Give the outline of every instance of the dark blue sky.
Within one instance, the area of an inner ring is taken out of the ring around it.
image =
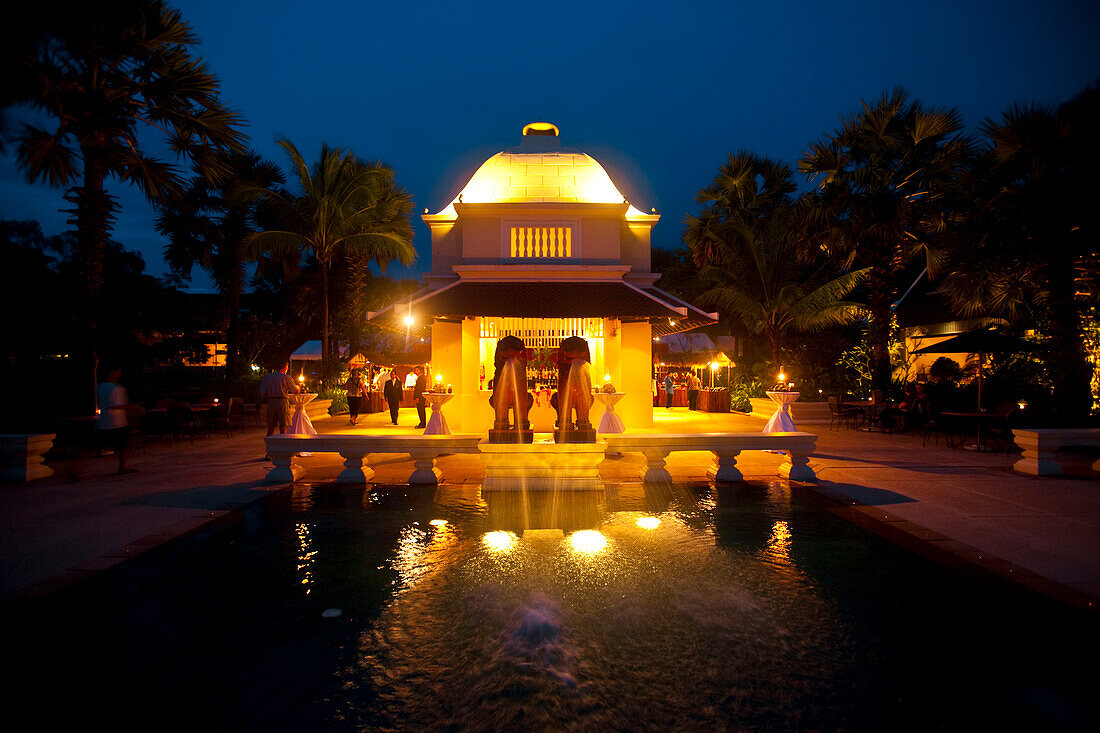
[[[684,215],[695,208],[693,194],[710,180],[729,152],[743,148],[795,163],[808,144],[836,127],[841,116],[898,84],[929,105],[958,107],[971,130],[1017,101],[1056,105],[1100,77],[1100,4],[1094,0],[930,0],[922,4],[882,2],[563,2],[461,3],[281,2],[277,0],[197,0],[176,2],[201,39],[200,53],[222,81],[224,99],[247,118],[253,146],[282,165],[286,159],[273,141],[287,136],[312,160],[323,141],[394,165],[401,183],[415,195],[417,211],[440,209],[486,157],[517,142],[524,123],[544,118],[560,126],[563,144],[594,154],[638,208],[656,207],[664,216],[654,232],[654,243],[667,248],[678,247]],[[0,159],[0,218],[39,218],[48,234],[65,230],[61,191],[25,184],[9,158]],[[165,271],[149,205],[115,183],[124,205],[114,238],[144,253],[151,273]],[[427,229],[417,219],[416,242],[423,268],[429,255]]]

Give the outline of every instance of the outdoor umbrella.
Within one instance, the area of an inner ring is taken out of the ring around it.
[[[1036,351],[1035,345],[999,331],[984,328],[960,334],[925,348],[916,350],[914,354],[945,353],[976,353],[978,357],[978,410],[981,411],[982,377],[982,369],[986,353],[1011,353]]]

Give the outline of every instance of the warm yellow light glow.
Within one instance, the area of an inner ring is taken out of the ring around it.
[[[435,380],[437,384],[438,385],[442,383],[443,378],[441,374],[436,374],[435,376]]]
[[[607,539],[601,532],[594,530],[580,530],[570,535],[568,541],[571,549],[575,552],[581,554],[597,554],[605,550],[607,546]]]
[[[502,152],[491,157],[478,169],[459,195],[439,214],[451,214],[455,204],[542,202],[607,203],[621,204],[625,200],[601,165],[593,158],[583,153],[569,153],[563,152],[530,154]]]
[[[405,316],[404,320],[405,326],[411,326],[416,322],[411,314]]]
[[[649,516],[638,517],[636,521],[637,526],[644,529],[656,529],[660,524],[660,518]]]
[[[429,522],[430,525],[438,527],[440,526],[444,526],[448,524],[447,520],[443,519],[434,519]]]
[[[482,544],[491,551],[496,552],[507,552],[513,549],[518,541],[518,537],[514,533],[506,531],[491,531],[482,536]]]
[[[785,381],[786,377],[787,376],[783,373],[781,371],[778,375],[778,381],[779,383],[783,383]]]
[[[559,136],[559,129],[555,124],[544,122],[533,122],[524,126],[522,134],[526,136],[530,134],[551,134],[554,136]]]
[[[304,373],[300,373],[298,380],[300,383],[304,383],[305,379],[304,377]]]
[[[709,364],[709,368],[713,371],[717,370],[719,368],[719,364],[716,362],[710,362]]]
[[[611,378],[610,374],[605,374],[604,381],[606,382],[610,382]]]

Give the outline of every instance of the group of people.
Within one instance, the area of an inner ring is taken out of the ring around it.
[[[906,385],[902,399],[895,403],[889,404],[880,411],[878,416],[881,426],[888,432],[901,432],[911,427],[919,427],[925,425],[931,416],[931,407],[924,382]]]
[[[692,372],[677,373],[670,371],[666,376],[663,383],[665,394],[665,409],[671,409],[674,394],[678,377],[682,384],[686,384],[689,410],[696,410],[701,382],[697,376]]]
[[[369,398],[369,391],[360,370],[352,370],[350,375],[344,386],[347,396],[350,424],[355,425],[362,408],[364,398]],[[403,398],[403,386],[395,371],[391,370],[382,387],[382,394],[389,408],[392,424],[397,426],[400,405]],[[423,368],[418,366],[414,368],[415,380],[413,394],[418,413],[419,421],[415,429],[424,429],[426,425],[426,400],[424,395],[426,391],[427,383]]]

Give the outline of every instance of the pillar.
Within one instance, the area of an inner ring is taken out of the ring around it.
[[[652,337],[650,324],[644,321],[635,323],[622,323],[619,329],[618,347],[620,355],[620,376],[616,386],[626,394],[622,400],[616,407],[616,411],[624,420],[627,432],[631,432],[635,428],[647,428],[653,425],[653,410],[651,390],[652,350]]]

